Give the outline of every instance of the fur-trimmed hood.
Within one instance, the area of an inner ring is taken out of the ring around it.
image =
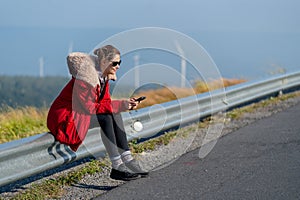
[[[67,57],[67,62],[70,74],[74,77],[81,80],[85,81],[95,87],[98,84],[100,84],[98,76],[98,72],[96,70],[97,61],[97,57],[86,53],[80,52],[71,52]]]

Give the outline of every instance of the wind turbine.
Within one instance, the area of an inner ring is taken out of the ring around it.
[[[185,87],[186,77],[186,60],[184,58],[184,52],[177,40],[175,40],[175,42],[176,48],[179,53],[179,55],[181,58],[181,87],[183,88]]]
[[[73,41],[71,41],[69,45],[68,54],[71,54],[69,53],[73,52]]]
[[[73,46],[74,44],[72,40],[69,45],[68,52],[69,55],[72,51],[73,53]],[[70,77],[72,76],[69,72],[67,76]]]
[[[135,80],[134,78],[135,82],[135,88],[138,88],[139,86],[140,81],[139,72],[139,66],[138,68],[139,62],[139,55],[135,55],[134,58],[134,63],[135,69],[134,67]]]
[[[39,59],[39,75],[41,78],[44,77],[44,59],[45,58],[41,57]]]

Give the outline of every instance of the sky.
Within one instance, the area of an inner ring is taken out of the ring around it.
[[[110,1],[88,0],[83,1],[75,0],[0,0],[0,75],[38,75],[36,66],[41,62],[48,68],[43,73],[49,75],[68,74],[65,64],[65,56],[70,50],[89,51],[99,43],[117,33],[128,30],[145,27],[158,27],[170,29],[185,34],[194,39],[204,47],[224,75],[246,77],[252,73],[251,77],[257,77],[257,74],[274,73],[282,68],[294,70],[300,69],[300,63],[298,54],[300,50],[300,0],[187,0],[183,1],[165,0],[136,0],[120,1],[114,0]]]
[[[149,26],[155,26],[182,30],[191,29],[197,30],[250,31],[300,32],[299,19],[300,2],[297,0],[254,0],[250,1],[246,0],[204,0],[188,0],[184,1],[160,0],[140,0],[118,1],[114,0],[110,1],[88,0],[84,1],[74,0],[28,0],[24,1],[20,0],[0,0],[0,26],[5,27],[17,26],[20,27],[67,27],[86,28],[90,27],[113,28],[117,27],[126,29],[131,28]]]

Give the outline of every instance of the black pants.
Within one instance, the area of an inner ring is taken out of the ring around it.
[[[124,151],[128,151],[129,149],[128,143],[121,114],[97,114],[97,119],[99,123],[102,130],[101,132],[101,136],[103,143],[110,158],[118,156],[124,152]]]

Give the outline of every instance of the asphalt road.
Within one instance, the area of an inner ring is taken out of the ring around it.
[[[145,200],[162,199],[203,199],[207,200],[214,199],[252,199],[283,199],[285,200],[300,199],[300,104],[267,118],[265,118],[225,136],[218,141],[214,148],[205,158],[201,159],[198,157],[199,149],[184,155],[174,163],[160,170],[153,171],[149,177],[128,182],[100,196],[96,199],[141,199]]]

